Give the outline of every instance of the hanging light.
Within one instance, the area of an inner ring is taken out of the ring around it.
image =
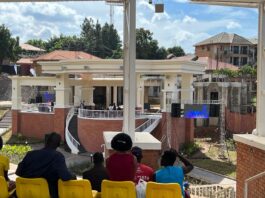
[[[164,5],[163,0],[156,0],[155,5],[155,12],[158,13],[163,13],[164,11]]]

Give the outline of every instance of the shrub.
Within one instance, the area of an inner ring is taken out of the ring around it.
[[[32,150],[32,148],[30,146],[26,145],[5,145],[0,152],[0,154],[7,156],[9,158],[10,162],[17,164],[23,159],[27,152]]]
[[[180,151],[182,153],[185,155],[190,156],[195,153],[195,152],[199,150],[199,145],[197,143],[193,142],[188,142],[190,143],[185,143],[181,146]]]

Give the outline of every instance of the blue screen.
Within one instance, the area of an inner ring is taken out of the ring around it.
[[[185,104],[184,109],[184,117],[187,118],[209,118],[209,105],[205,104]]]

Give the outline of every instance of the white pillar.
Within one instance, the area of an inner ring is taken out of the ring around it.
[[[193,89],[192,85],[193,79],[193,74],[182,74],[181,85],[181,101],[188,101],[192,102],[193,100]]]
[[[106,86],[106,107],[108,107],[110,105],[111,101],[110,96],[111,98],[111,87],[110,86]]]
[[[171,94],[171,103],[176,102],[178,102],[178,92],[177,82],[177,78],[176,74],[170,74],[172,75],[167,75],[164,80],[164,89],[162,90],[163,94],[163,107],[162,111],[165,112],[167,111],[167,96],[170,92]]]
[[[82,96],[82,86],[75,86],[75,91],[74,102],[74,106],[79,106],[81,102]]]
[[[58,108],[66,108],[70,106],[69,104],[70,96],[70,92],[71,90],[69,86],[68,78],[68,74],[62,74],[57,76],[59,77],[57,78],[56,79],[56,85],[55,89],[56,93],[56,103],[55,107]]]
[[[18,77],[13,77],[12,80],[12,110],[21,110],[21,100],[22,102],[21,94],[21,90],[20,81]]]
[[[91,86],[87,86],[89,87],[82,87],[82,100],[86,101],[85,102],[85,105],[94,106],[95,106],[94,102],[93,101],[93,96],[94,88]]]
[[[117,86],[113,86],[113,104],[114,102],[117,106]]]
[[[137,74],[137,95],[136,93],[137,97],[137,107],[141,107],[143,111],[144,105],[144,80],[142,79],[140,74]]]
[[[135,140],[135,91],[136,93],[135,84],[135,69],[136,47],[136,0],[129,0],[124,2],[124,112],[123,127],[123,131],[129,135],[130,135],[133,141]]]
[[[265,27],[264,25],[265,21],[264,6],[264,2],[263,2],[259,4],[259,25],[258,46],[258,53],[257,62],[258,60],[257,69],[257,112],[256,127],[258,136],[262,136],[265,137],[265,124],[264,120],[265,114],[265,63],[265,56],[264,52],[265,42]]]

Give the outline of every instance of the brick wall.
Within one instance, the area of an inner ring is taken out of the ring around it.
[[[103,151],[103,149],[100,145],[104,144],[103,133],[105,131],[121,131],[122,129],[123,124],[123,120],[106,120],[86,119],[78,118],[78,136],[80,140],[81,143],[87,151],[92,152]],[[136,122],[136,126],[139,126],[147,120],[145,119],[137,119]]]
[[[160,160],[161,151],[159,150],[143,150],[143,154],[142,163],[143,163],[151,167],[155,170],[157,170],[159,168]],[[106,150],[105,156],[106,158],[110,156],[114,151],[112,150]]]
[[[241,114],[236,112],[230,112],[230,110],[228,109],[226,109],[226,129],[230,132],[234,134],[235,133],[251,133],[252,131],[252,130],[256,128],[256,113]]]
[[[265,171],[265,151],[263,150],[258,149],[242,143],[237,143],[237,170],[236,168],[237,176],[237,198],[243,198],[244,192],[244,181],[248,178],[255,175]],[[248,198],[264,198],[265,196],[265,176],[264,176],[259,179],[255,180],[254,180],[249,183],[248,192]]]
[[[18,116],[18,124],[12,123],[12,127],[17,124],[17,129],[12,128],[14,134],[20,133],[24,136],[29,137],[34,137],[39,139],[43,139],[45,134],[54,130],[54,124],[53,126],[54,120],[54,114],[36,113],[27,113],[19,112],[17,116]],[[15,117],[12,117],[12,121],[14,121]],[[13,116],[15,112],[11,115]]]
[[[169,135],[171,139],[171,147],[176,149],[178,150],[181,145],[181,144],[193,141],[194,135],[194,119],[189,119],[181,117],[171,117],[170,113],[163,112],[165,113],[162,113],[162,118],[159,125],[157,127],[152,133],[156,139],[161,140],[161,139],[164,135],[168,136],[167,132],[168,128],[170,130],[171,128],[171,132],[169,134]],[[162,141],[162,150],[168,149],[168,146],[165,139],[163,143]],[[171,126],[170,124],[171,121]]]
[[[65,131],[66,119],[67,115],[69,110],[69,108],[55,108],[54,111],[54,131],[60,134],[62,138],[63,140],[64,138]]]

